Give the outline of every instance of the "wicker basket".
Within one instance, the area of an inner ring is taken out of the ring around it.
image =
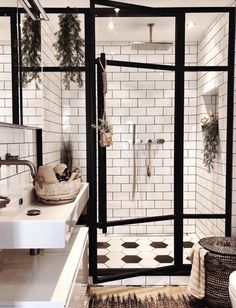
[[[229,286],[229,276],[232,272],[236,270],[236,238],[228,237],[210,237],[208,238],[204,238],[199,241],[199,244],[203,246],[208,252],[205,257],[205,271],[206,275],[205,290],[205,299],[211,307],[231,307],[231,305],[228,288]]]
[[[35,185],[35,191],[40,201],[46,204],[52,205],[65,204],[73,201],[76,197],[80,190],[81,184],[81,178],[70,181],[64,181],[56,183],[51,184],[47,184],[43,183],[43,185],[40,185],[36,180]]]

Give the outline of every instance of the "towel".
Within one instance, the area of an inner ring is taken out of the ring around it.
[[[188,293],[194,296],[199,299],[203,299],[205,296],[205,269],[204,262],[205,256],[208,251],[203,248],[200,244],[196,243],[192,248],[188,258],[190,260],[192,264],[192,268],[189,282],[188,287]]]

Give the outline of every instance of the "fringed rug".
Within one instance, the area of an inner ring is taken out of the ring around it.
[[[187,295],[182,294],[177,297],[169,296],[164,293],[158,293],[155,297],[153,296],[146,297],[143,299],[138,298],[135,293],[127,295],[126,297],[118,295],[109,295],[105,298],[100,295],[93,293],[90,297],[89,304],[89,308],[190,308],[194,307],[199,308],[208,308],[203,302],[195,300]]]

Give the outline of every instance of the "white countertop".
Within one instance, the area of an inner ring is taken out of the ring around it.
[[[71,203],[59,205],[47,205],[37,202],[18,208],[12,207],[10,206],[0,210],[0,234],[4,234],[4,236],[0,236],[0,249],[5,249],[18,248],[22,249],[27,248],[64,248],[75,225],[89,198],[89,183],[82,183],[80,191],[75,200]],[[27,216],[26,212],[31,209],[39,209],[42,213],[37,216]]]
[[[88,228],[79,226],[75,226],[70,239],[65,249],[50,249],[41,251],[40,255],[36,256],[30,256],[28,250],[5,250],[0,253],[0,307],[20,307],[41,308],[45,307],[62,308],[65,304],[77,272],[78,268],[82,261],[82,255],[87,246]]]

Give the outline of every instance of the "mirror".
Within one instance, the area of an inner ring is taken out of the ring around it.
[[[53,45],[58,41],[55,33],[59,31],[59,18],[58,14],[47,14],[50,20],[46,21],[41,21],[41,66],[46,68],[39,73],[39,78],[41,79],[41,83],[36,83],[34,79],[24,87],[22,87],[23,124],[29,126],[41,128],[51,122],[55,127],[56,131],[60,130],[57,124],[61,121],[62,113],[61,115],[64,96],[65,84],[63,83],[64,77],[64,72],[52,72],[54,67],[58,68],[60,65],[59,60],[56,59],[56,49]],[[70,82],[70,95],[74,95],[74,98],[77,99],[76,91],[80,87],[74,82]],[[79,13],[78,17],[80,22],[81,30],[80,35],[83,40],[84,38],[84,15]],[[21,14],[21,43],[23,39],[23,34],[24,14]],[[85,80],[84,74],[82,77],[83,81]]]
[[[9,123],[13,123],[12,106],[12,77],[11,70],[12,72],[11,45],[11,30],[10,26],[11,24],[11,20],[10,16],[4,16],[6,13],[0,9],[0,89],[1,93],[0,98],[0,122]]]

